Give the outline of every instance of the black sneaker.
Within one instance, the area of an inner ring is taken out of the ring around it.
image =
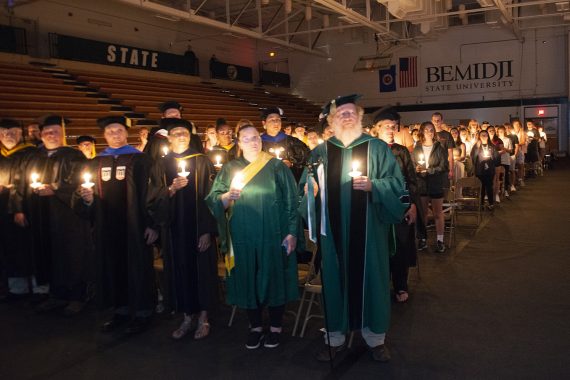
[[[420,239],[418,245],[418,251],[421,251],[427,249],[427,240],[425,239]]]
[[[262,341],[264,336],[262,331],[250,331],[247,341],[246,346],[247,349],[256,349],[260,347]]]
[[[279,346],[280,342],[280,333],[278,332],[270,332],[266,340],[265,338],[264,347],[269,348],[275,348]]]
[[[436,244],[436,252],[440,253],[444,253],[445,251],[445,244],[441,241],[437,241]]]

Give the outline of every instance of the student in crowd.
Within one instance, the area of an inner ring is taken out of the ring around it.
[[[482,130],[479,134],[479,138],[471,152],[471,157],[474,167],[475,174],[482,184],[481,203],[483,205],[485,200],[485,196],[488,198],[489,210],[492,210],[494,206],[495,200],[493,196],[493,187],[495,172],[495,168],[500,162],[500,157],[498,151],[490,140],[488,130]]]
[[[440,253],[445,252],[444,235],[444,221],[443,208],[444,188],[448,188],[449,161],[447,157],[447,151],[437,138],[435,128],[432,122],[425,122],[421,124],[419,131],[420,141],[414,150],[412,156],[415,162],[416,168],[418,175],[418,186],[421,197],[423,225],[427,227],[427,211],[430,203],[436,229],[436,245],[435,250]],[[427,248],[427,238],[425,231],[419,230],[419,244],[418,249],[421,250]]]

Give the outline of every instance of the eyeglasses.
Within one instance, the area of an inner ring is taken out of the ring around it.
[[[356,111],[348,110],[340,113],[337,113],[338,116],[344,118],[353,117],[357,115]]]
[[[216,133],[219,133],[217,134],[224,135],[230,135],[233,133],[230,131],[220,131]]]
[[[261,139],[259,136],[251,136],[253,137],[245,138],[240,138],[240,142],[246,144],[253,142],[257,142],[262,140]]]

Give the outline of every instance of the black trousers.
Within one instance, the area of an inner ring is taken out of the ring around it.
[[[482,185],[481,200],[481,204],[484,204],[484,199],[485,195],[487,195],[489,204],[492,205],[494,204],[493,187],[494,174],[489,174],[491,175],[477,175],[477,178],[481,181]]]
[[[279,328],[282,327],[282,321],[285,308],[285,304],[280,306],[272,307],[267,307],[269,314],[270,322],[270,326]],[[250,323],[250,328],[255,328],[262,327],[262,318],[263,306],[261,306],[256,309],[247,309],[248,318]]]

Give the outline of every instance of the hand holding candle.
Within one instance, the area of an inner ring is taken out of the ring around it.
[[[216,164],[214,166],[217,168],[221,168],[222,166],[221,161],[221,157],[222,156],[218,155],[214,158],[216,158]]]
[[[33,190],[37,189],[42,185],[40,184],[42,183],[38,182],[39,176],[39,174],[34,172],[34,173],[31,174],[31,178],[32,184],[31,182],[30,186]]]
[[[92,176],[89,172],[87,172],[83,174],[84,183],[82,183],[81,187],[88,189],[92,188],[95,185],[93,184],[95,183],[91,182]]]
[[[350,176],[354,178],[362,175],[362,172],[358,170],[360,165],[361,164],[357,161],[353,161],[352,164],[352,171],[348,173],[349,175]]]
[[[418,164],[423,166],[424,164],[425,166],[425,157],[423,153],[420,153],[419,156]]]
[[[169,148],[166,146],[165,146],[162,148],[163,152],[163,157],[167,155],[168,155],[169,151]]]
[[[178,165],[179,169],[178,176],[183,177],[189,177],[187,176],[191,173],[186,171],[186,161],[179,161]]]

